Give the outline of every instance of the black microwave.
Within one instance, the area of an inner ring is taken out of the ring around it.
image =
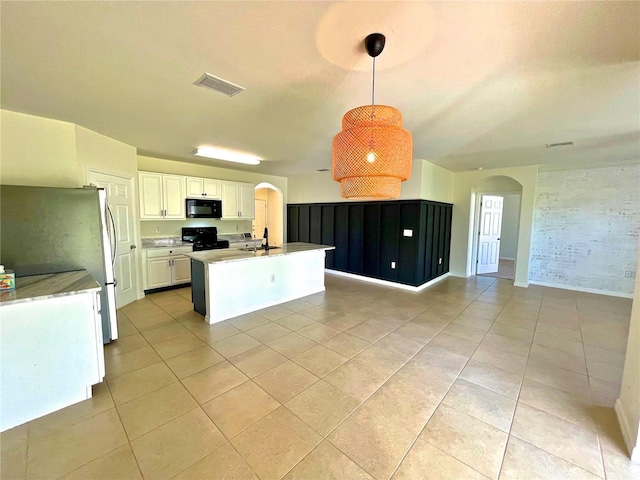
[[[186,199],[186,218],[221,218],[222,214],[221,200],[199,199]]]

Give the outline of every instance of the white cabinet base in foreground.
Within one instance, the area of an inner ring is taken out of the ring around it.
[[[92,397],[92,386],[102,381],[105,375],[101,320],[97,309],[96,292],[91,292],[1,306],[0,361],[0,432]]]
[[[245,261],[236,261],[205,264],[205,290],[207,309],[205,321],[211,324],[316,293],[324,291],[324,276],[325,250],[314,250],[294,254],[258,257]]]

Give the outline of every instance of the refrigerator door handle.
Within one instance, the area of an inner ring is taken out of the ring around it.
[[[117,238],[115,220],[111,209],[107,201],[106,207],[109,217],[111,225],[110,238],[111,258],[112,266],[115,273],[115,268],[117,247],[116,242]]]

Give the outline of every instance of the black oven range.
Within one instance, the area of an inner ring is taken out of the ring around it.
[[[229,242],[226,240],[218,240],[217,235],[217,227],[200,227],[194,228],[184,227],[182,230],[182,241],[184,242],[193,244],[193,251],[199,251],[208,250],[229,248]]]

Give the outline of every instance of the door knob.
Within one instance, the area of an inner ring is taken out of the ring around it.
[[[137,246],[132,244],[131,246],[130,244],[130,250],[136,249],[137,247]]]

